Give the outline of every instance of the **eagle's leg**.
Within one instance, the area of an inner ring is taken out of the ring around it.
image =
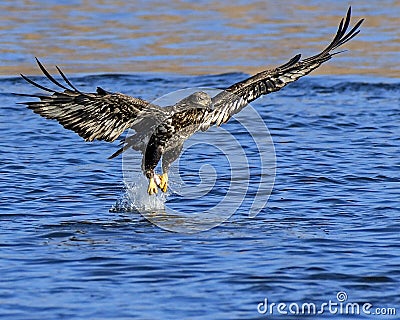
[[[149,178],[149,183],[147,191],[149,195],[152,195],[157,193],[158,191],[158,187],[155,177],[159,177],[156,175],[152,178]]]
[[[155,174],[154,170],[158,163],[161,158],[163,151],[163,147],[157,144],[154,140],[150,139],[150,141],[146,148],[145,154],[143,160],[143,166],[144,172],[146,176],[149,180],[149,185],[147,191],[150,196],[157,193],[160,186],[161,181],[159,175]]]
[[[159,186],[162,191],[165,192],[167,191],[168,185],[168,174],[169,173],[165,172],[164,171],[162,175],[159,175],[160,182]]]
[[[183,144],[183,143],[176,147],[165,152],[162,157],[162,170],[163,174],[159,175],[160,181],[159,188],[164,192],[166,192],[168,187],[168,173],[170,166],[180,155],[182,150]]]

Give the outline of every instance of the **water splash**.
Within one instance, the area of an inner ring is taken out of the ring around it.
[[[116,212],[165,212],[165,203],[167,199],[167,194],[160,192],[155,195],[151,195],[151,196],[147,193],[148,181],[143,174],[141,170],[134,172],[129,172],[129,178],[126,174],[124,177],[125,192],[116,202],[114,206],[109,211]]]

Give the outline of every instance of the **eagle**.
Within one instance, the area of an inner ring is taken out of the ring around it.
[[[303,60],[299,53],[285,63],[275,68],[266,70],[228,87],[212,97],[203,91],[196,92],[169,106],[161,107],[143,99],[129,96],[121,93],[109,92],[99,87],[92,93],[83,92],[75,87],[58,66],[56,68],[61,78],[55,79],[36,57],[37,65],[50,82],[57,86],[57,90],[44,86],[21,74],[22,78],[32,85],[51,94],[17,94],[40,100],[25,102],[21,102],[34,112],[48,119],[55,119],[65,128],[73,131],[86,141],[102,140],[113,143],[128,128],[134,129],[135,134],[121,140],[120,148],[108,158],[113,158],[131,148],[142,153],[142,171],[149,181],[147,193],[154,196],[159,190],[166,192],[168,188],[168,171],[170,166],[180,155],[184,141],[198,131],[205,131],[212,126],[219,126],[225,123],[235,114],[239,112],[247,105],[261,96],[277,91],[306,75],[337,54],[344,51],[334,51],[352,39],[360,32],[359,27],[365,19],[361,19],[350,29],[351,7],[349,7],[346,16],[341,19],[336,33],[329,45],[319,53]],[[156,174],[155,169],[162,158],[162,174]]]

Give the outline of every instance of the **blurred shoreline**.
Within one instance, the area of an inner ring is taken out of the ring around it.
[[[175,1],[169,3],[137,1],[126,3],[121,1],[107,2],[98,0],[89,2],[68,1],[62,5],[49,1],[44,4],[28,1],[17,3],[5,0],[1,5],[0,18],[1,45],[0,50],[0,75],[40,74],[34,59],[35,55],[49,68],[58,65],[68,74],[160,72],[193,75],[238,72],[252,74],[283,64],[296,54],[301,53],[306,57],[317,53],[327,45],[335,34],[340,19],[345,15],[348,3],[344,1],[325,1],[321,6],[310,0],[299,3],[293,1],[275,2],[271,1],[229,2],[200,1],[195,3]],[[400,2],[382,1],[378,3],[354,1],[352,25],[362,18],[366,19],[358,36],[342,48],[347,51],[336,57],[311,74],[357,75],[380,76],[398,78],[400,74],[400,22]]]

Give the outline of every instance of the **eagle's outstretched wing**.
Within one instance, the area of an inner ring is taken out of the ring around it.
[[[336,34],[331,43],[320,53],[311,57],[301,60],[301,55],[299,54],[286,63],[274,69],[264,71],[231,86],[220,93],[213,98],[214,110],[208,117],[201,129],[206,130],[211,126],[215,124],[219,126],[229,120],[231,116],[237,113],[241,110],[249,103],[255,100],[261,96],[279,90],[288,84],[297,80],[317,68],[323,63],[332,58],[332,56],[339,52],[333,53],[331,52],[354,38],[360,31],[358,30],[364,19],[359,20],[351,30],[347,32],[350,24],[351,14],[351,7],[349,7],[346,17],[341,20]]]
[[[31,84],[45,91],[52,93],[51,95],[39,94],[16,94],[22,96],[35,97],[40,99],[40,101],[28,102],[22,102],[36,113],[46,118],[56,120],[67,129],[72,130],[87,141],[100,140],[111,142],[115,141],[125,130],[133,125],[141,116],[145,116],[153,111],[158,112],[160,108],[144,100],[132,97],[119,93],[110,93],[99,87],[96,93],[85,93],[78,90],[68,79],[60,69],[56,67],[66,84],[61,83],[52,76],[44,67],[37,58],[36,60],[41,70],[50,81],[63,90],[57,91],[41,85],[21,74],[24,79]]]

